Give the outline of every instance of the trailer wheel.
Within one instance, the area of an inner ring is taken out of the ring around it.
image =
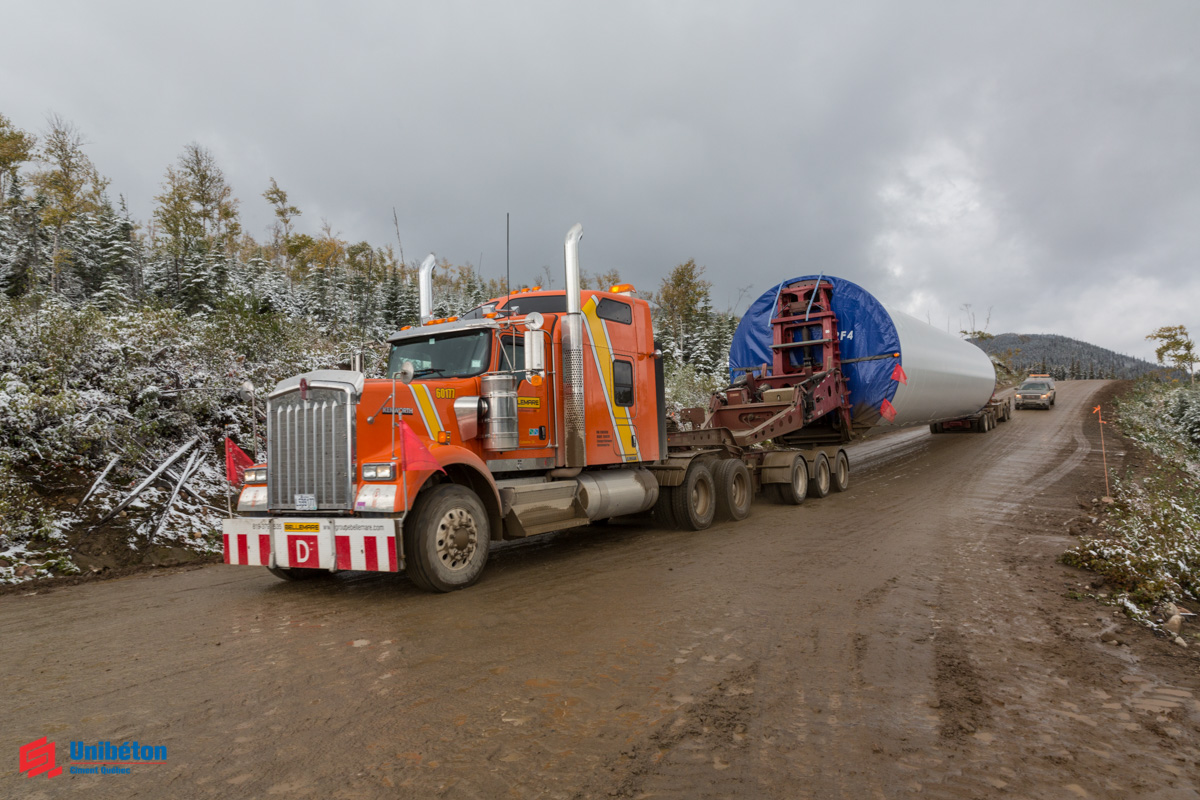
[[[850,482],[850,465],[848,456],[845,450],[839,449],[835,457],[833,471],[833,479],[831,487],[834,492],[843,492],[848,490]]]
[[[406,555],[406,571],[412,581],[420,587],[429,591],[446,592],[468,587],[477,581],[487,561],[490,542],[489,522],[484,506],[475,493],[463,486],[455,484],[442,484],[427,491],[417,498],[410,524],[405,524],[403,536]]]
[[[932,423],[929,425],[930,433],[933,434],[937,434],[941,432],[939,423]]]
[[[716,511],[716,495],[712,472],[707,465],[694,459],[689,466],[682,484],[671,488],[670,493],[671,509],[677,526],[685,530],[697,531],[705,529],[711,525]]]
[[[796,453],[791,466],[791,479],[788,483],[768,485],[772,488],[773,498],[778,502],[785,505],[801,505],[807,497],[809,485],[809,475],[807,463],[802,453]]]
[[[747,518],[750,514],[753,497],[753,486],[749,471],[744,462],[737,458],[727,458],[718,462],[714,474],[716,494],[716,519],[740,521]]]
[[[830,463],[828,458],[824,452],[819,452],[814,462],[814,473],[812,477],[812,485],[810,490],[815,497],[820,498],[826,497],[830,492],[832,480]]]

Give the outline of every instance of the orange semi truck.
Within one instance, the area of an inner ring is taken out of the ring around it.
[[[469,586],[481,577],[492,541],[516,539],[648,511],[659,523],[690,530],[706,529],[715,519],[744,519],[759,491],[787,505],[848,488],[851,464],[842,446],[853,435],[852,407],[838,343],[854,336],[839,331],[829,279],[797,280],[771,291],[767,334],[769,363],[742,372],[729,388],[714,395],[708,408],[687,409],[676,419],[667,415],[661,354],[654,342],[649,304],[625,284],[606,291],[581,290],[578,251],[583,226],[575,225],[565,237],[566,291],[520,291],[484,304],[459,318],[432,319],[432,255],[419,268],[421,323],[393,334],[385,377],[368,379],[358,370],[320,370],[283,380],[267,400],[267,459],[247,471],[235,518],[223,521],[225,562],[266,567],[278,577],[294,580],[346,570],[405,572],[420,588],[444,592]],[[902,376],[898,351],[858,359],[866,369],[885,357]],[[897,411],[884,399],[884,417]]]

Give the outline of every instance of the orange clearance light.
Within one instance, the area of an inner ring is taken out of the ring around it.
[[[457,321],[459,318],[456,316],[451,316],[444,321],[449,322]]]
[[[609,291],[612,293],[626,293],[633,292],[634,288],[632,284],[618,284],[612,286]]]
[[[535,374],[529,377],[529,382],[532,386],[537,387],[541,386],[543,382],[543,379],[541,375]]]
[[[437,433],[437,442],[440,444],[450,444],[450,432],[443,430]]]
[[[484,315],[484,317],[489,319],[493,319],[497,318],[498,314],[495,312],[489,312]]]
[[[542,288],[539,284],[539,286],[535,286],[530,289],[529,291],[538,291],[542,290]]]
[[[414,326],[408,325],[404,326],[400,328],[401,331],[405,331],[410,329]]]

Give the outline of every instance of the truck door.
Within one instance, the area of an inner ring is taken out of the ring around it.
[[[630,304],[613,298],[592,295],[582,307],[596,370],[599,376],[606,415],[602,415],[601,425],[612,433],[609,439],[612,456],[616,463],[641,461],[636,415],[638,399],[635,391],[634,368],[637,357],[635,328]],[[598,447],[604,444],[603,429],[588,434]]]

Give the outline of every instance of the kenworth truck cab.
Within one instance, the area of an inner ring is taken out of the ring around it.
[[[417,585],[433,591],[447,591],[473,584],[484,568],[492,539],[514,539],[651,509],[659,496],[659,484],[645,467],[666,454],[661,359],[654,345],[649,304],[626,285],[603,291],[580,290],[578,252],[582,226],[573,227],[565,241],[566,291],[522,291],[492,300],[460,318],[432,319],[432,255],[419,268],[421,323],[392,334],[385,378],[368,378],[358,371],[321,370],[283,380],[267,397],[267,461],[248,470],[236,517],[223,523],[226,562],[265,566],[280,578],[297,579],[340,570],[405,571]]]

